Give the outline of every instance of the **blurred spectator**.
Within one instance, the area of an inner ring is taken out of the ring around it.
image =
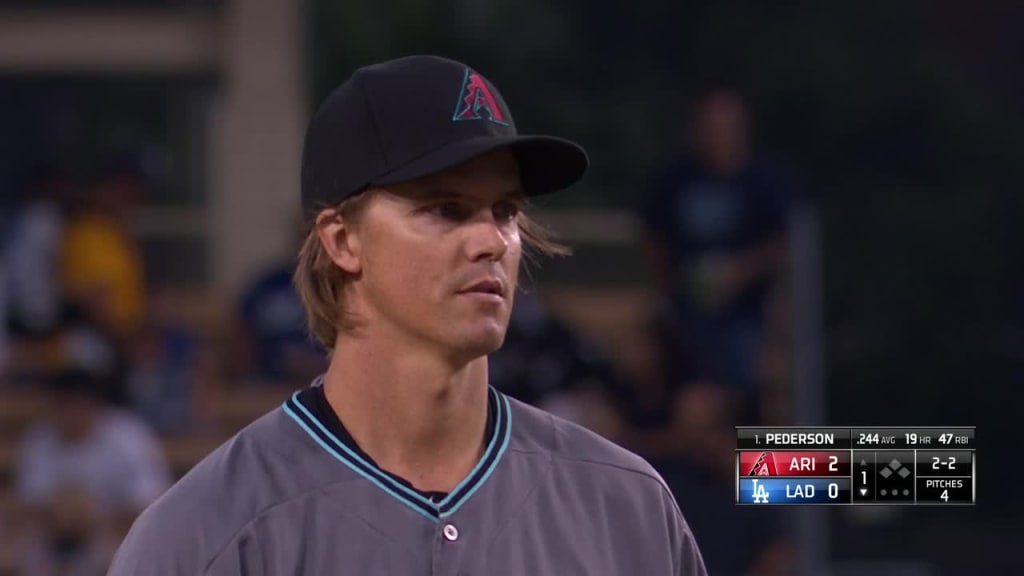
[[[131,342],[137,337],[146,313],[144,268],[140,248],[127,223],[132,209],[147,189],[147,177],[139,162],[132,157],[117,157],[100,169],[83,192],[77,196],[71,208],[61,245],[60,268],[63,294],[68,307],[69,325],[63,329],[57,345],[60,365],[81,365],[85,361],[103,364],[107,400],[123,405],[127,403],[125,376]]]
[[[7,382],[14,376],[45,370],[47,341],[54,335],[64,318],[65,313],[58,274],[59,252],[64,223],[64,205],[74,188],[70,180],[56,166],[40,164],[29,171],[18,185],[13,206],[13,216],[7,221],[0,250],[0,354],[0,363]]]
[[[608,436],[614,436],[617,423],[604,409],[605,398],[615,397],[621,385],[612,365],[595,345],[579,335],[549,313],[541,299],[534,293],[521,291],[516,294],[515,302],[503,346],[489,357],[490,381],[495,388],[523,402],[537,406]]]
[[[240,377],[290,386],[301,386],[307,384],[326,370],[328,362],[326,351],[312,341],[307,329],[304,309],[293,284],[294,261],[287,261],[270,268],[252,282],[244,293],[238,313],[236,332],[232,340],[232,373]],[[300,241],[305,238],[306,229],[302,227]]]
[[[171,477],[160,443],[147,426],[131,414],[104,405],[99,398],[100,380],[86,371],[64,371],[50,380],[49,414],[46,419],[31,426],[20,441],[15,490],[25,509],[22,538],[24,545],[18,547],[25,574],[102,574],[111,552],[136,516],[170,485]]]
[[[96,529],[96,518],[99,514],[96,504],[82,488],[68,485],[60,490],[54,496],[52,505],[47,508],[40,520],[48,532],[48,537],[28,539],[20,553],[19,569],[21,574],[36,576],[102,576],[106,572],[115,550],[116,540],[114,536]]]
[[[739,390],[756,399],[763,376],[759,372],[766,302],[785,255],[787,195],[780,178],[763,163],[753,159],[749,145],[747,109],[738,93],[717,89],[704,95],[696,105],[693,123],[694,151],[671,166],[658,180],[642,211],[650,236],[650,250],[670,310],[666,317],[671,318],[667,371],[673,386],[694,379],[709,379]]]
[[[3,257],[7,270],[7,322],[12,338],[35,338],[48,336],[56,329],[62,318],[63,305],[58,272],[58,262],[64,223],[64,206],[73,188],[71,181],[57,168],[50,166],[40,166],[32,171],[21,192],[23,203],[10,226],[5,245]]]
[[[160,434],[177,434],[209,428],[213,424],[219,395],[210,346],[203,342],[199,334],[174,314],[173,306],[167,295],[159,292],[150,295],[149,312],[138,337],[132,342],[126,386],[129,406]]]
[[[675,411],[675,399],[683,386],[673,381],[666,372],[668,363],[666,359],[673,350],[665,350],[675,335],[666,333],[667,323],[660,318],[645,324],[649,329],[634,335],[631,352],[639,358],[629,360],[633,367],[630,372],[629,386],[621,389],[613,398],[616,411],[623,423],[619,442],[651,459],[670,458],[679,455],[680,445],[679,421]]]
[[[489,357],[490,378],[493,385],[505,393],[528,404],[540,405],[566,393],[592,384],[593,380],[609,380],[608,365],[603,365],[596,349],[551,315],[538,294],[520,290],[516,296],[504,342],[501,348]]]
[[[143,262],[138,242],[126,225],[130,211],[145,192],[147,185],[144,170],[131,160],[118,159],[102,170],[79,200],[68,222],[61,246],[61,268],[64,294],[70,303],[119,342],[124,342],[134,336],[144,318],[146,293]]]
[[[74,369],[86,370],[95,377],[97,392],[102,400],[122,405],[125,400],[124,383],[128,360],[121,342],[104,327],[85,317],[71,313],[56,336],[51,340],[43,364],[46,375]]]
[[[665,453],[651,457],[651,462],[661,474],[677,499],[681,509],[686,511],[688,523],[699,541],[708,573],[723,576],[785,576],[793,573],[792,553],[785,529],[783,512],[777,509],[752,509],[735,506],[735,427],[742,419],[743,404],[735,389],[709,383],[694,383],[679,392],[672,403],[675,453]]]
[[[70,367],[86,369],[102,378],[102,395],[104,399],[119,403],[123,401],[123,384],[126,358],[116,342],[98,326],[70,312],[63,320],[53,335],[41,340],[29,339],[10,339],[7,346],[7,361],[4,376],[5,380],[18,386],[31,387],[36,386],[39,378],[45,378]]]

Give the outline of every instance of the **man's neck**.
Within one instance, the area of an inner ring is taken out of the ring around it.
[[[422,353],[395,350],[391,347],[375,346],[371,340],[352,340],[336,347],[324,381],[324,391],[329,404],[359,447],[376,462],[379,467],[408,481],[416,488],[425,491],[449,492],[466,477],[479,460],[483,449],[487,414],[487,357],[480,357],[460,367],[453,367],[441,359]]]

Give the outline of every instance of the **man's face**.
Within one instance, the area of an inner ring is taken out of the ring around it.
[[[352,231],[351,246],[359,268],[346,300],[369,326],[367,330],[435,349],[455,362],[464,362],[493,352],[501,347],[511,312],[521,254],[521,241],[516,218],[522,203],[522,188],[517,164],[511,152],[499,150],[438,174],[390,187],[374,195]]]
[[[714,170],[728,173],[737,169],[743,162],[747,153],[747,119],[743,102],[737,95],[727,92],[719,92],[708,96],[697,106],[695,127],[697,147],[705,162]]]

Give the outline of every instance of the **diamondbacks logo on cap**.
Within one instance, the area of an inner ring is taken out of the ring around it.
[[[459,98],[456,105],[453,121],[474,120],[486,119],[497,124],[508,126],[509,123],[498,103],[483,77],[479,74],[467,68]]]

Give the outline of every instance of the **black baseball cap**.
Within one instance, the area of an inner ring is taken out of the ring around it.
[[[510,111],[497,89],[477,71],[455,60],[429,55],[415,55],[358,68],[347,81],[330,94],[310,121],[306,134],[302,160],[302,205],[307,212],[335,205],[371,186],[394,184],[433,174],[494,150],[507,147],[517,158],[525,193],[530,197],[567,188],[581,178],[590,164],[585,149],[573,142],[550,135],[519,135]]]

